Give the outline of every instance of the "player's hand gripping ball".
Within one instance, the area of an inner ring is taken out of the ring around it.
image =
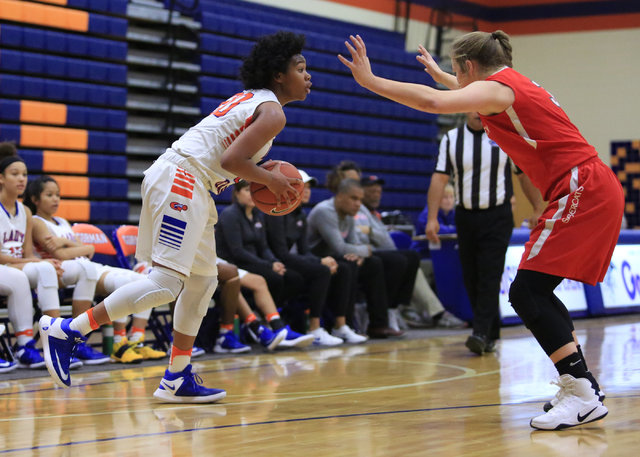
[[[275,195],[264,184],[253,182],[250,185],[250,192],[253,200],[257,208],[264,213],[270,215],[279,216],[288,214],[295,210],[300,205],[304,188],[304,184],[301,176],[296,167],[286,161],[272,160],[261,165],[265,169],[270,171],[279,164],[279,171],[287,177],[300,179],[292,185],[298,193],[298,198],[290,200],[290,205],[285,201],[278,202]]]

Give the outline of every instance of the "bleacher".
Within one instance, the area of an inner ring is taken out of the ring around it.
[[[374,69],[381,76],[412,82],[434,84],[415,61],[415,54],[403,52],[404,38],[401,34],[247,2],[231,0],[200,0],[196,10],[185,9],[180,2],[145,0],[80,0],[30,1],[0,0],[0,140],[15,140],[32,176],[42,173],[54,174],[62,186],[61,215],[70,220],[112,225],[137,222],[142,171],[182,132],[213,110],[222,101],[243,88],[237,78],[242,57],[248,53],[257,37],[283,29],[305,34],[307,42],[304,52],[314,85],[308,100],[285,107],[287,126],[277,137],[269,157],[286,160],[308,171],[323,183],[328,169],[343,159],[355,160],[366,173],[375,173],[386,180],[382,209],[401,209],[412,217],[422,209],[437,148],[436,116],[412,110],[381,98],[359,87],[335,55],[345,52],[344,41],[349,34],[358,33],[365,37]],[[313,192],[312,203],[328,197],[328,192],[320,188]],[[218,199],[221,208],[230,202],[230,193],[226,192]],[[168,12],[169,4],[175,4],[178,11]]]
[[[127,194],[129,184],[126,175],[127,113],[125,109],[127,97],[127,43],[123,41],[127,34],[126,0],[83,1],[79,0],[40,2],[0,0],[0,140],[16,142],[19,153],[26,161],[31,176],[45,173],[54,175],[60,184],[62,199],[58,214],[74,222],[89,221],[94,223],[111,224],[126,222],[130,216]]]

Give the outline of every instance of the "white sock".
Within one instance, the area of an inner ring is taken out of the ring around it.
[[[89,318],[87,313],[85,312],[73,319],[69,325],[70,329],[80,332],[84,336],[88,335],[93,330],[90,323]]]
[[[183,371],[190,363],[191,357],[186,355],[180,355],[174,357],[169,366],[169,372],[175,373]]]

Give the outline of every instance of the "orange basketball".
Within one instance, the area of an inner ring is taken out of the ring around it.
[[[295,166],[285,161],[273,160],[261,165],[265,169],[270,171],[275,167],[279,165],[279,171],[288,177],[301,179],[298,183],[292,185],[300,195],[297,199],[291,200],[291,204],[287,206],[286,201],[281,202],[280,206],[277,205],[276,196],[263,184],[253,182],[249,185],[252,198],[257,208],[266,214],[270,215],[279,216],[288,214],[297,208],[301,202],[304,185],[300,174]]]

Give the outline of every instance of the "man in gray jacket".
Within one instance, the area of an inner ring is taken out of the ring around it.
[[[370,323],[367,332],[371,338],[385,338],[391,336],[401,336],[403,332],[389,328],[387,312],[389,305],[389,301],[385,281],[385,276],[383,264],[380,258],[372,255],[372,249],[370,245],[364,244],[359,240],[356,230],[354,219],[361,205],[364,192],[361,185],[357,180],[345,179],[339,185],[335,197],[319,203],[311,211],[308,218],[309,243],[313,253],[321,257],[329,255],[336,258],[341,257],[358,263],[358,279],[366,297]]]

